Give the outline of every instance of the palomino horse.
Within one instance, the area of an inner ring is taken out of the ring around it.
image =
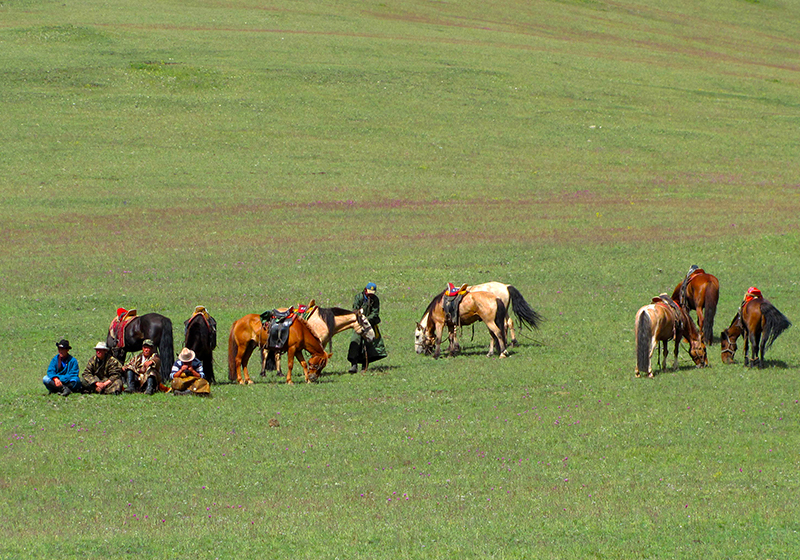
[[[491,336],[491,341],[488,356],[493,356],[496,342],[502,359],[507,356],[505,325],[507,310],[501,299],[488,292],[466,292],[458,307],[459,319],[458,323],[464,327],[480,320],[487,326]],[[443,307],[444,292],[435,297],[426,310],[415,332],[415,349],[417,353],[428,353],[433,352],[435,358],[439,358],[442,333],[445,326],[448,327],[450,344],[448,354],[452,356],[457,348],[455,340],[455,324],[447,320]]]
[[[745,336],[744,362],[745,366],[763,366],[765,352],[779,335],[791,325],[790,321],[768,301],[763,298],[756,298],[745,302],[737,313],[729,327],[721,333],[721,357],[723,362],[727,364],[734,364],[734,358],[737,347],[736,341],[741,334]],[[751,349],[750,355],[748,359],[748,353]]]
[[[687,312],[675,303],[668,300],[668,296],[664,295],[659,298],[654,298],[652,303],[642,307],[637,312],[635,320],[635,332],[637,363],[635,370],[636,377],[640,377],[645,371],[649,377],[653,377],[652,356],[657,345],[663,345],[663,359],[658,355],[662,371],[666,369],[666,363],[668,351],[668,341],[675,340],[673,370],[678,368],[678,351],[681,340],[685,338],[691,343],[689,352],[697,367],[704,367],[708,365],[706,349],[701,336]]]
[[[303,368],[306,382],[310,383],[317,380],[331,355],[325,352],[324,348],[319,340],[312,332],[304,320],[298,317],[293,321],[289,330],[288,341],[284,347],[277,349],[269,349],[268,353],[279,352],[287,354],[287,366],[286,384],[293,384],[292,373],[295,356],[299,356],[300,363]],[[303,349],[312,355],[306,363],[303,354]]]
[[[193,314],[185,323],[185,337],[184,346],[195,352],[196,357],[202,361],[205,378],[209,383],[215,383],[213,356],[213,351],[216,347],[216,320],[206,311],[204,307],[198,306]]]
[[[693,274],[687,276],[682,283],[677,285],[672,295],[672,299],[676,301],[688,311],[695,310],[698,318],[698,325],[703,334],[703,340],[706,345],[713,344],[713,328],[719,295],[719,281],[715,276],[706,273],[701,269],[696,269]]]
[[[249,314],[234,322],[229,335],[228,356],[229,379],[241,383],[253,384],[247,368],[251,355],[257,346],[262,350],[261,375],[265,375],[267,352],[265,348],[269,335],[268,330],[263,327],[260,316],[256,314]],[[311,306],[315,308],[306,320],[308,326],[323,345],[330,345],[333,336],[347,329],[353,329],[369,341],[374,340],[374,330],[360,310],[354,312],[339,308],[322,308]],[[275,363],[279,366],[279,355],[275,355]]]
[[[543,319],[540,314],[533,309],[514,286],[495,281],[467,287],[467,292],[474,292],[479,291],[492,293],[503,302],[506,308],[506,317],[505,328],[511,339],[511,346],[517,346],[517,339],[511,314],[507,311],[512,310],[521,324],[532,329],[538,329]],[[425,340],[424,327],[429,319],[427,310],[421,320],[416,324],[415,337],[417,341]],[[423,348],[416,344],[417,353],[432,352],[433,345],[428,345]],[[458,343],[453,333],[453,348],[458,349]],[[435,297],[434,301],[444,295],[444,291]]]
[[[109,332],[106,343],[111,350],[112,355],[122,363],[125,363],[126,353],[131,352],[141,351],[144,340],[151,339],[158,349],[158,353],[161,360],[161,378],[168,380],[175,357],[173,343],[172,323],[170,319],[157,313],[148,313],[134,318],[125,325],[122,337],[122,344],[120,344],[115,333]]]

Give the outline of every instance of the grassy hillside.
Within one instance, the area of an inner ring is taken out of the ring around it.
[[[784,558],[797,547],[798,346],[795,328],[776,341],[761,371],[721,365],[718,344],[710,348],[711,369],[696,371],[683,350],[680,369],[649,380],[634,380],[634,312],[658,293],[672,290],[692,263],[718,276],[722,287],[716,333],[730,322],[746,288],[755,284],[788,318],[799,321],[798,288],[800,5],[778,1],[682,2],[295,2],[271,5],[253,3],[0,0],[0,211],[3,239],[0,243],[0,434],[6,442],[0,464],[0,557],[173,557],[554,558]],[[169,315],[178,327],[198,303],[208,307],[221,326],[217,379],[225,379],[226,329],[241,315],[308,300],[346,307],[368,280],[378,283],[389,358],[363,375],[345,375],[347,335],[336,338],[330,374],[319,385],[289,387],[271,376],[250,387],[219,383],[212,399],[47,397],[40,379],[60,337],[69,338],[83,367],[119,305]],[[486,359],[486,328],[464,329],[465,355],[437,361],[413,354],[412,332],[427,303],[448,281],[476,283],[489,280],[511,282],[548,321],[506,360]]]

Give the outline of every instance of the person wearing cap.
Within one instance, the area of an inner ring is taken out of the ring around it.
[[[77,359],[69,354],[71,347],[68,340],[63,339],[56,343],[58,351],[57,355],[52,359],[47,369],[47,373],[43,378],[43,383],[50,393],[56,393],[62,396],[67,396],[73,392],[80,392],[83,386],[80,377],[79,365]]]
[[[356,373],[360,363],[364,372],[370,363],[387,357],[384,343],[378,327],[380,321],[380,301],[376,294],[377,288],[375,283],[369,282],[364,289],[354,297],[353,310],[361,309],[374,330],[375,337],[372,342],[365,341],[359,334],[354,332],[351,338],[348,354],[348,360],[351,364],[348,373]]]
[[[123,368],[123,372],[125,373],[127,386],[125,392],[130,393],[143,391],[147,395],[151,395],[155,393],[160,383],[160,373],[161,361],[159,356],[155,350],[154,342],[150,339],[146,339],[143,343],[141,353],[130,360]]]
[[[183,348],[172,367],[170,375],[172,382],[173,395],[187,395],[210,396],[210,386],[204,375],[202,361],[196,358],[195,352],[187,348]]]
[[[123,374],[122,365],[117,359],[110,355],[109,349],[105,342],[98,342],[95,348],[95,356],[90,359],[83,373],[82,378],[84,389],[86,393],[109,394],[118,394],[122,392],[123,388]]]

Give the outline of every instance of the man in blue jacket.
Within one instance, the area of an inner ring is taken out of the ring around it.
[[[74,392],[80,392],[82,389],[82,384],[79,372],[79,366],[77,360],[69,354],[71,347],[68,340],[62,339],[56,345],[59,353],[52,359],[47,369],[47,373],[43,378],[43,383],[50,393],[55,393],[65,397]]]

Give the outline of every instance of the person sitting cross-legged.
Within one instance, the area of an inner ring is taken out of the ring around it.
[[[65,397],[74,392],[81,392],[83,386],[81,382],[78,362],[76,358],[70,355],[71,346],[68,340],[62,339],[56,345],[59,353],[52,359],[47,369],[47,373],[43,378],[43,383],[50,393],[56,393],[61,396]]]
[[[122,392],[123,388],[123,379],[122,364],[114,357],[110,355],[108,346],[103,342],[99,342],[95,347],[95,356],[90,359],[82,375],[82,379],[85,392],[95,394],[118,394]]]
[[[141,353],[130,360],[122,369],[126,375],[126,393],[143,392],[147,395],[151,395],[155,393],[160,384],[160,373],[161,361],[159,356],[156,352],[154,342],[150,339],[146,339],[143,343]]]
[[[170,376],[172,380],[173,395],[187,395],[210,396],[210,386],[204,375],[202,361],[196,358],[195,352],[187,348],[183,348],[173,366],[171,370]]]

